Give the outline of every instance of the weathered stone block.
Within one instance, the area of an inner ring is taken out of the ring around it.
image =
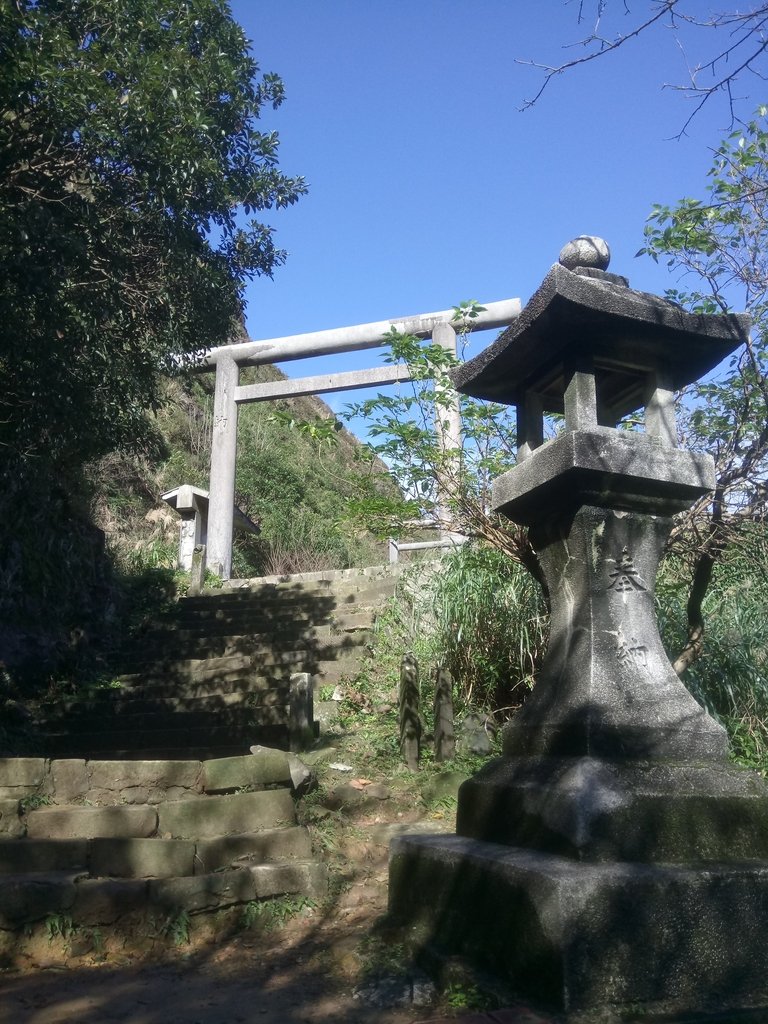
[[[66,839],[70,838],[123,837],[143,838],[153,835],[157,828],[157,814],[154,808],[122,806],[98,807],[54,807],[39,807],[27,813],[27,833],[30,838]]]
[[[24,793],[18,795],[27,795],[38,790],[42,786],[46,773],[46,762],[45,758],[25,757],[0,758],[0,788],[5,790],[10,789],[23,789]]]
[[[290,793],[285,789],[262,792],[201,797],[160,805],[158,809],[159,834],[179,838],[207,838],[241,832],[248,832],[295,823],[295,810]]]
[[[194,867],[195,845],[193,841],[155,838],[143,839],[103,839],[97,838],[90,841],[90,872],[92,876],[105,877],[133,878],[168,877],[192,875]]]
[[[19,837],[24,835],[25,829],[24,823],[19,814],[19,800],[12,798],[0,799],[0,835],[11,837]]]
[[[201,792],[201,762],[193,760],[156,761],[90,761],[88,767],[91,788],[100,803],[114,798],[130,803],[158,803],[171,794],[177,797],[187,792],[194,794]]]
[[[468,957],[505,980],[521,993],[561,1011],[590,1013],[609,1006],[614,1019],[653,1013],[688,1014],[768,1006],[768,946],[763,939],[768,930],[768,866],[751,863],[697,868],[619,863],[594,864],[457,837],[413,836],[393,840],[390,867],[390,911],[397,922],[415,927],[422,940],[441,952]]]
[[[306,828],[296,826],[290,828],[270,829],[255,833],[225,836],[198,842],[195,861],[195,873],[206,873],[230,866],[236,861],[269,862],[285,859],[309,859],[311,855],[311,840]]]
[[[50,764],[50,775],[52,794],[55,804],[69,804],[85,796],[89,788],[89,784],[85,761],[81,759],[55,759]]]
[[[51,872],[38,875],[8,876],[0,879],[0,928],[16,928],[26,923],[42,919],[50,915],[66,913],[70,911],[75,897],[75,883],[78,873],[60,872]]]
[[[257,899],[284,894],[300,894],[315,899],[321,899],[327,894],[328,882],[327,865],[312,861],[255,865],[247,869],[252,878]]]
[[[249,870],[233,869],[225,871],[191,877],[152,880],[148,884],[149,901],[166,912],[176,911],[182,909],[188,912],[196,912],[223,907],[242,902],[247,902],[255,898],[257,894],[255,882]]]
[[[203,789],[209,793],[219,793],[252,786],[261,787],[268,785],[280,784],[291,786],[291,777],[288,752],[262,746],[257,753],[240,756],[213,759],[203,762]]]
[[[74,902],[72,906],[72,918],[78,925],[93,926],[112,924],[126,915],[144,913],[147,907],[148,881],[141,879],[111,879],[98,878],[80,880],[74,888]]]
[[[27,838],[22,841],[12,839],[0,840],[0,873],[45,872],[86,870],[88,863],[88,840],[36,840]]]

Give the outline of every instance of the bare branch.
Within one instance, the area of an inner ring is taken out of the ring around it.
[[[552,78],[565,72],[592,61],[618,49],[627,42],[637,37],[675,8],[679,0],[663,0],[663,5],[659,11],[629,33],[619,36],[613,41],[602,39],[594,33],[585,39],[572,45],[587,46],[596,42],[600,42],[600,49],[555,67],[551,67],[534,61],[520,59],[516,59],[515,63],[534,67],[545,72],[544,81],[536,94],[530,99],[524,102],[520,110],[526,110],[534,106],[541,96]]]
[[[554,66],[530,60],[517,59],[516,63],[532,66],[545,74],[536,95],[524,102],[520,109],[525,110],[535,105],[553,78],[615,51],[627,43],[646,33],[669,14],[671,27],[676,31],[678,45],[685,56],[680,33],[681,29],[724,30],[731,38],[714,56],[694,62],[686,61],[688,81],[682,84],[664,83],[663,87],[679,91],[696,101],[694,109],[675,138],[683,137],[691,123],[709,100],[718,93],[726,96],[732,124],[737,122],[737,101],[732,88],[740,76],[748,72],[763,80],[766,76],[758,65],[768,46],[768,3],[762,3],[747,11],[722,11],[704,16],[684,10],[685,0],[657,0],[651,5],[654,12],[629,32],[618,34],[613,40],[598,33],[608,0],[598,0],[595,24],[592,32],[585,38],[568,45],[591,49],[588,53]],[[585,20],[583,0],[580,1],[577,21],[580,25]],[[708,72],[715,79],[711,85],[701,85],[702,76]],[[624,0],[624,13],[629,14],[628,2]]]

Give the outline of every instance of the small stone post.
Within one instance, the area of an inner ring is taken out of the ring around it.
[[[312,680],[310,673],[293,673],[290,678],[289,703],[289,746],[291,751],[295,752],[307,749],[315,739],[314,728],[313,693]]]
[[[434,731],[435,761],[440,762],[453,760],[455,756],[455,741],[454,714],[452,698],[452,685],[453,681],[449,671],[440,665],[435,672],[434,719]]]
[[[417,659],[411,652],[403,656],[401,664],[399,704],[400,748],[403,760],[409,770],[414,772],[418,770],[420,754],[421,724],[419,714],[419,668]]]
[[[190,582],[188,589],[188,596],[198,596],[202,591],[204,586],[206,545],[196,545],[193,551],[192,560]]]

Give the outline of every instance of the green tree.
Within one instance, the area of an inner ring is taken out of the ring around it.
[[[306,190],[302,179],[284,176],[277,167],[277,135],[256,126],[264,105],[278,106],[283,98],[283,84],[275,74],[261,75],[224,0],[4,0],[0,4],[0,321],[0,446],[7,460],[76,466],[118,446],[140,446],[148,437],[147,411],[160,403],[163,375],[181,369],[201,350],[228,340],[242,319],[244,278],[272,272],[286,257],[274,244],[272,229],[250,215],[293,203]]]
[[[639,251],[666,262],[671,272],[681,277],[681,287],[669,290],[668,297],[697,312],[722,312],[735,308],[749,311],[753,319],[753,334],[743,349],[731,358],[723,373],[692,386],[684,393],[680,407],[685,445],[712,452],[716,463],[717,484],[714,498],[705,497],[678,524],[672,538],[673,548],[686,556],[693,574],[687,609],[689,638],[675,666],[681,672],[700,655],[704,628],[702,605],[716,563],[727,546],[751,536],[745,525],[764,521],[768,511],[766,477],[768,469],[768,123],[766,106],[742,130],[733,133],[716,149],[705,198],[683,198],[675,206],[656,205],[646,228],[646,245]]]
[[[456,364],[455,357],[439,345],[393,329],[385,338],[389,345],[388,361],[406,365],[412,381],[392,394],[382,394],[347,408],[344,417],[368,419],[371,453],[388,466],[400,489],[400,495],[370,495],[350,503],[350,514],[359,517],[372,532],[381,536],[403,536],[419,529],[436,529],[485,542],[525,566],[546,591],[543,576],[525,529],[494,513],[491,506],[491,486],[495,478],[515,464],[516,428],[511,408],[456,394],[447,372]],[[471,302],[455,307],[460,351],[471,329]],[[458,397],[461,420],[460,438],[451,438],[448,426],[449,411]]]

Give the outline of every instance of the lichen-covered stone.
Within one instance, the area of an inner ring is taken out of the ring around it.
[[[71,804],[86,796],[89,788],[89,782],[85,759],[55,759],[50,762],[50,776],[51,794],[55,803],[60,804]]]
[[[157,812],[151,807],[112,806],[104,807],[64,807],[50,806],[37,808],[26,815],[27,833],[31,838],[43,838],[58,839],[103,837],[107,838],[122,837],[144,838],[153,835],[157,828]]]
[[[8,837],[19,837],[24,835],[25,829],[24,821],[20,816],[19,800],[12,798],[4,798],[0,800],[0,835]]]
[[[17,928],[27,923],[37,921],[53,915],[69,913],[73,904],[75,895],[77,872],[52,872],[38,875],[17,875],[0,877],[0,928]]]
[[[46,775],[47,762],[44,758],[28,757],[15,757],[11,758],[0,758],[0,791],[4,791],[6,795],[28,795],[39,790],[43,783]],[[9,790],[17,791],[22,789],[24,792],[7,794]]]
[[[213,759],[203,762],[203,786],[206,793],[218,793],[251,787],[261,788],[267,785],[281,784],[291,786],[291,773],[288,753],[277,749],[261,746],[256,752],[247,755]]]
[[[74,888],[72,910],[73,920],[79,925],[90,926],[109,925],[128,915],[145,914],[147,906],[148,881],[143,879],[114,879],[96,878],[80,880]]]
[[[134,804],[144,803],[155,804],[167,799],[181,799],[187,795],[194,796],[201,792],[202,765],[200,761],[190,760],[152,760],[139,761],[121,760],[89,761],[88,768],[90,786],[89,799],[99,804],[119,801]]]
[[[194,873],[195,843],[189,840],[155,838],[91,839],[89,846],[89,863],[91,876],[99,877],[140,878],[185,876]]]
[[[295,826],[290,828],[267,829],[255,833],[239,834],[198,841],[196,846],[195,873],[203,874],[231,866],[237,861],[245,863],[273,862],[285,859],[309,859],[311,855],[311,840],[306,828]]]
[[[159,834],[179,838],[207,838],[234,833],[248,832],[295,823],[295,811],[292,799],[288,790],[281,789],[261,792],[200,797],[172,803],[161,804],[158,808]]]

